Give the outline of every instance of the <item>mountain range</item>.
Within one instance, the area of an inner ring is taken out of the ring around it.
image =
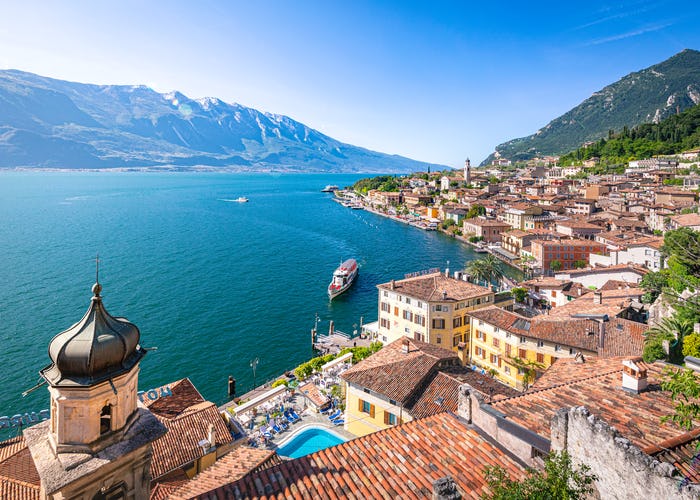
[[[242,171],[330,172],[337,173],[361,172],[394,173],[428,170],[428,164],[399,156],[386,154],[343,143],[288,117],[259,111],[237,104],[230,104],[215,98],[192,99],[178,92],[162,94],[144,86],[102,86],[64,81],[15,70],[2,70],[0,74],[0,167],[26,167],[74,169],[123,168],[223,168]]]
[[[608,135],[609,130],[619,131],[626,126],[630,128],[643,123],[656,123],[674,114],[700,103],[700,51],[686,49],[666,60],[643,70],[632,73],[597,92],[577,106],[548,124],[530,136],[511,140],[497,146],[496,152],[483,161],[482,165],[490,164],[494,158],[501,157],[514,161],[525,160],[544,155],[559,155],[572,151],[586,142],[598,140]]]

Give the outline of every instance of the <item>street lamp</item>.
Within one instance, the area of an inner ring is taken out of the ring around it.
[[[259,357],[258,359],[257,357],[250,361],[250,365],[252,369],[253,373],[253,385],[254,385],[253,389],[257,388],[256,381],[256,369],[259,362]]]

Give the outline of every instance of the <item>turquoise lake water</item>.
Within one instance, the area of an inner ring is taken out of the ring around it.
[[[377,320],[377,284],[402,277],[406,273],[434,267],[457,269],[476,256],[468,246],[435,232],[426,232],[363,211],[349,210],[330,200],[332,195],[319,192],[325,184],[350,185],[361,175],[298,175],[197,173],[0,172],[0,342],[0,415],[38,411],[49,406],[45,386],[24,398],[20,394],[38,382],[38,371],[49,363],[47,347],[52,337],[81,318],[89,304],[95,271],[94,257],[99,252],[103,302],[111,315],[127,317],[140,328],[142,346],[159,348],[147,355],[141,364],[140,389],[148,389],[188,376],[205,397],[220,404],[227,399],[227,376],[237,378],[239,394],[250,389],[254,382],[249,360],[258,357],[258,384],[310,358],[310,333],[316,312],[321,319],[319,330],[326,331],[331,318],[340,330],[351,332],[355,324]],[[361,273],[351,290],[329,303],[325,290],[339,261],[352,257],[357,258]],[[250,198],[250,203],[229,202],[241,195]]]

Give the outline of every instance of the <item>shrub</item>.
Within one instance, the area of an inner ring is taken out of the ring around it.
[[[646,343],[643,350],[643,360],[648,363],[651,363],[657,360],[666,358],[667,354],[662,345],[662,340],[659,339],[658,341],[650,342]]]
[[[691,333],[693,334],[686,335],[683,340],[683,345],[682,352],[684,356],[700,357],[700,334],[696,333]]]
[[[275,388],[279,386],[284,385],[285,387],[288,386],[288,381],[285,379],[278,379],[271,384],[271,388]]]

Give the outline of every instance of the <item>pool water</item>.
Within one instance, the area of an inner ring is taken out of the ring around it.
[[[276,450],[279,455],[291,458],[298,458],[329,447],[343,443],[346,440],[336,435],[320,428],[310,428],[303,431],[294,437],[287,443]]]

